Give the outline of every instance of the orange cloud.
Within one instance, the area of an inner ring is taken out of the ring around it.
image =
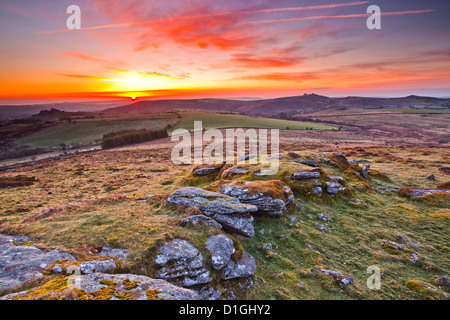
[[[284,67],[288,67],[297,65],[301,62],[297,59],[277,57],[268,57],[256,58],[251,55],[247,54],[233,54],[234,57],[231,62],[243,67],[250,68],[261,68]]]

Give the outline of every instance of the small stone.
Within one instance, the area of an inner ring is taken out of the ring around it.
[[[414,262],[414,264],[418,262],[419,258],[418,254],[414,253],[412,253],[409,259],[413,264]]]
[[[266,243],[258,247],[265,250],[272,250],[273,248],[272,244],[270,243]]]
[[[215,167],[211,167],[207,168],[201,168],[194,171],[193,174],[195,176],[205,176],[217,170]]]
[[[63,269],[60,264],[55,264],[55,265],[52,269],[53,272],[58,273],[62,273],[63,271]]]
[[[295,172],[291,178],[297,180],[310,179],[315,178],[319,178],[320,176],[320,172],[302,171],[298,172]]]
[[[344,285],[353,285],[353,278],[350,276],[337,271],[332,270],[320,269],[315,271],[316,275],[317,273],[321,273],[321,274],[333,277],[339,284]]]
[[[324,213],[326,214],[319,213],[318,215],[318,219],[319,219],[323,220],[327,222],[331,221],[331,216],[329,215],[332,215],[328,212]]]
[[[450,280],[448,276],[442,276],[444,277],[437,278],[436,281],[448,286],[450,286]]]
[[[317,223],[314,224],[322,231],[327,232],[329,231],[329,229],[321,224]]]
[[[317,161],[311,160],[293,160],[298,163],[299,163],[313,167],[317,167],[318,165]]]
[[[317,196],[321,197],[323,192],[323,191],[322,187],[316,187],[312,189],[312,193]]]
[[[227,280],[239,278],[253,277],[256,269],[255,259],[245,251],[243,256],[236,264],[232,259],[227,266],[224,271],[224,279]]]

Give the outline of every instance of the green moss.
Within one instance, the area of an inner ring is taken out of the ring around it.
[[[420,294],[427,300],[439,300],[440,298],[439,296],[432,287],[421,282],[417,280],[410,280],[405,283],[406,287],[411,290]]]

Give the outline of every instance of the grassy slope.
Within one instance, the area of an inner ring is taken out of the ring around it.
[[[305,122],[301,122],[277,119],[259,118],[237,115],[195,112],[182,113],[182,122],[174,128],[182,128],[190,130],[194,130],[194,121],[202,121],[203,127],[207,129],[212,128],[249,128],[286,129],[286,128],[298,130],[304,130],[308,128],[311,128],[315,130],[332,130],[337,128],[321,124]]]
[[[27,145],[34,147],[53,147],[58,146],[63,143],[67,145],[75,143],[92,143],[101,139],[104,134],[118,131],[136,129],[161,129],[165,127],[170,123],[176,119],[176,115],[172,114],[162,114],[158,115],[147,115],[138,117],[95,120],[79,120],[75,123],[64,123],[38,133],[19,140],[18,144]]]
[[[432,109],[427,109],[417,108],[419,109],[412,108],[408,109],[404,109],[386,108],[388,109],[383,109],[381,110],[399,112],[403,113],[422,114],[450,114],[450,110]]]
[[[290,212],[278,219],[260,218],[255,219],[256,238],[241,240],[245,249],[257,259],[257,274],[254,287],[245,293],[245,298],[266,299],[423,299],[423,294],[408,289],[404,284],[409,280],[418,280],[434,288],[442,298],[449,292],[444,287],[439,289],[433,278],[447,274],[450,268],[449,227],[448,209],[402,197],[394,193],[382,193],[378,191],[368,191],[333,201],[324,201],[296,195],[303,207],[300,212]],[[177,211],[158,202],[141,203],[134,200],[116,203],[101,203],[68,210],[51,217],[20,225],[20,221],[43,208],[63,205],[76,200],[99,198],[116,194],[131,196],[150,194],[166,194],[185,184],[183,177],[190,173],[191,167],[177,167],[170,164],[166,155],[136,151],[105,151],[91,155],[82,155],[54,163],[48,162],[36,167],[25,167],[17,172],[2,175],[26,174],[36,176],[38,183],[28,187],[2,189],[0,196],[2,207],[0,215],[0,232],[24,234],[36,237],[46,246],[56,247],[83,255],[93,246],[127,247],[132,250],[130,261],[135,265],[131,271],[146,274],[156,245],[162,241],[176,237],[186,238],[202,248],[210,230],[192,230],[179,227],[177,222],[183,217]],[[387,171],[393,182],[382,184],[395,186],[430,187],[445,182],[446,177],[437,170],[445,165],[449,155],[446,149],[380,149],[371,150],[373,155],[364,157],[372,162],[374,170]],[[318,265],[350,274],[354,277],[357,287],[343,290],[313,275]],[[401,233],[422,246],[412,250],[421,256],[417,265],[408,261],[411,251],[393,252],[382,246],[383,239],[400,243],[394,236]],[[382,274],[382,290],[372,291],[366,288],[366,268],[371,265],[381,266]],[[317,219],[317,213],[331,212],[333,221],[328,223]],[[260,248],[263,243],[271,243],[274,247],[272,255]],[[439,210],[446,212],[446,218],[438,219],[429,216]],[[324,232],[316,228],[315,222],[328,225],[330,232]],[[430,173],[435,173],[439,180],[433,182],[424,178]],[[349,203],[350,198],[362,201],[362,206],[355,207]],[[340,170],[325,165],[326,170],[341,175]],[[292,224],[288,216],[297,216],[300,220]],[[282,166],[290,166],[298,164],[282,162]],[[206,185],[204,180],[197,185]],[[304,152],[305,156],[313,152]]]

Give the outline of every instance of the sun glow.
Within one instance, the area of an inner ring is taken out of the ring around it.
[[[107,90],[110,91],[128,92],[132,92],[154,90],[158,90],[175,87],[174,80],[167,77],[155,76],[155,75],[142,72],[130,71],[126,71],[118,70],[113,77],[106,78],[101,80],[109,83]],[[140,96],[136,94],[132,97]]]

